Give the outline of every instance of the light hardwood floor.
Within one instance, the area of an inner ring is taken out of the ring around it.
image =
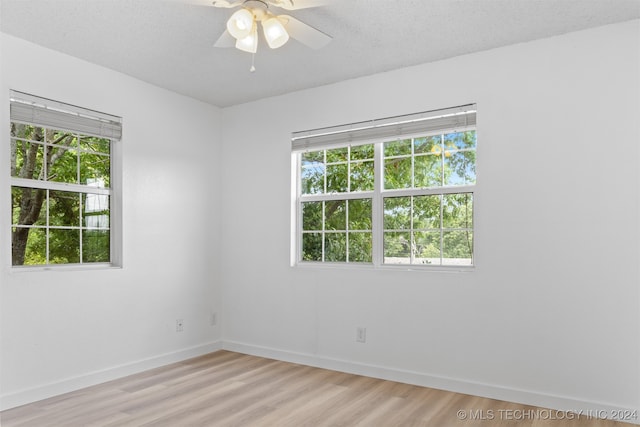
[[[536,427],[563,426],[592,426],[597,427],[630,426],[629,424],[584,417],[522,405],[315,368],[226,351],[221,351],[5,411],[0,414],[1,427],[54,426],[74,427],[79,426],[167,426],[176,427],[199,426],[275,426],[279,427],[324,426],[363,426],[367,427],[406,426],[462,427],[525,426]]]

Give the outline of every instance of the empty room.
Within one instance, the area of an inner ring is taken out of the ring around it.
[[[620,426],[640,423],[640,0],[0,0],[0,425],[8,426]]]

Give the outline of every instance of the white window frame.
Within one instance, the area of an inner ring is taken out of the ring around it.
[[[476,104],[467,104],[462,106],[407,115],[292,133],[292,208],[291,266],[340,267],[367,267],[426,271],[441,270],[472,270],[475,266],[475,233],[470,265],[432,265],[393,263],[384,263],[384,215],[383,202],[385,198],[415,196],[456,194],[471,193],[474,207],[471,230],[475,230],[476,184],[422,188],[384,189],[384,143],[398,139],[405,139],[476,130]],[[372,199],[372,263],[348,262],[302,261],[302,203],[312,201],[367,199]],[[374,191],[313,194],[302,194],[301,159],[304,152],[360,145],[374,144]]]
[[[110,140],[110,186],[105,188],[89,184],[68,183],[24,178],[10,176],[8,182],[9,192],[13,186],[47,190],[47,196],[50,191],[61,191],[101,197],[109,196],[109,233],[110,247],[109,262],[94,262],[54,264],[48,262],[49,250],[47,241],[47,263],[35,265],[14,265],[11,259],[11,271],[25,271],[43,269],[84,269],[114,267],[122,267],[122,215],[121,156],[122,118],[116,116],[40,97],[22,92],[10,90],[10,121],[44,128],[68,131],[74,135],[92,136]],[[45,212],[47,221],[45,226],[27,228],[56,228],[49,226],[49,213]],[[79,225],[62,228],[84,230]],[[10,252],[11,254],[11,239],[7,239]],[[46,202],[42,209],[48,209]],[[13,229],[13,219],[9,224]]]

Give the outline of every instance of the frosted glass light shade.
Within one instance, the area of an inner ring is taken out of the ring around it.
[[[257,51],[258,38],[257,29],[257,25],[254,23],[250,32],[246,37],[237,40],[235,47],[240,50],[251,53],[256,53]]]
[[[252,31],[253,26],[255,23],[253,14],[249,10],[245,9],[240,9],[233,14],[227,22],[227,30],[232,36],[238,40],[242,39],[248,36]]]
[[[286,43],[289,39],[289,35],[283,25],[278,19],[277,17],[273,16],[262,22],[263,29],[265,38],[270,48],[275,49],[280,47]]]

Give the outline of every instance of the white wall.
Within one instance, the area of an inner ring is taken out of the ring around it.
[[[224,109],[223,158],[224,185],[222,189],[224,314],[224,342],[227,348],[512,400],[565,409],[640,408],[639,180],[640,102],[640,21],[633,21],[367,77]],[[478,105],[478,179],[476,197],[476,269],[469,273],[416,272],[361,269],[289,268],[290,206],[290,132],[471,103]],[[355,343],[355,327],[367,326],[367,344]]]
[[[124,268],[89,271],[64,271],[12,272],[10,268],[9,215],[0,215],[1,363],[2,406],[6,408],[68,390],[220,348],[220,329],[209,324],[210,313],[221,311],[218,275],[218,224],[220,220],[213,195],[218,185],[218,155],[216,148],[220,138],[220,109],[158,88],[129,77],[29,43],[1,33],[0,105],[1,139],[6,144],[8,134],[8,110],[9,88],[121,116],[123,120],[123,204]],[[8,150],[0,150],[0,211],[10,211],[10,193],[6,182],[9,172]],[[185,319],[185,332],[176,333],[174,321],[179,318]]]

